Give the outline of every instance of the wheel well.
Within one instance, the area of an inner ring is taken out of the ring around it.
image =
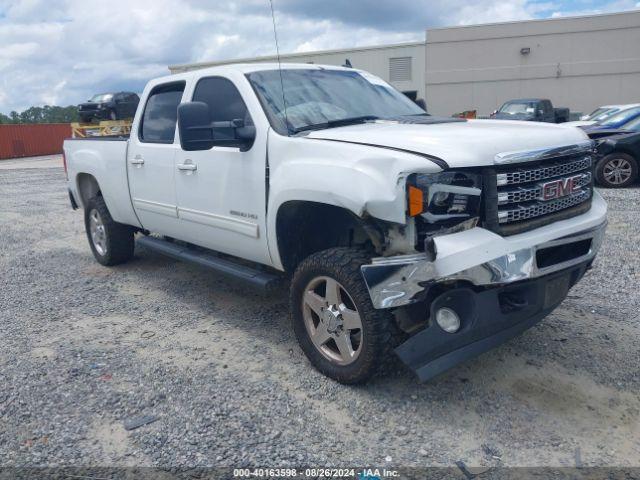
[[[85,173],[81,173],[77,175],[77,180],[78,192],[80,196],[80,200],[84,208],[90,199],[96,195],[100,194],[100,188],[98,183],[96,179],[90,174]]]
[[[335,247],[344,246],[360,246],[374,250],[379,241],[376,228],[346,209],[321,203],[302,201],[289,201],[278,208],[276,223],[277,239],[280,258],[284,267],[287,272],[292,272],[301,261],[313,253]]]

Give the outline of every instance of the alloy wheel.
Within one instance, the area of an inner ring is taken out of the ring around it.
[[[608,161],[603,168],[603,176],[607,182],[613,185],[620,185],[628,181],[632,174],[633,169],[630,161],[624,158],[615,158]]]
[[[107,245],[106,230],[99,212],[94,208],[90,213],[89,218],[89,223],[91,239],[94,246],[99,255],[104,256],[107,252]]]
[[[363,330],[361,317],[353,300],[344,287],[334,279],[326,276],[315,277],[308,285],[303,292],[303,313],[304,323],[308,334],[314,346],[322,355],[333,363],[343,366],[351,364],[357,359],[362,349],[363,341]]]

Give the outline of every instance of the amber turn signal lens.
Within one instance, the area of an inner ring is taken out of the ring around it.
[[[408,186],[408,197],[409,215],[413,217],[423,212],[423,206],[424,208],[423,199],[423,191],[420,189],[413,186]]]

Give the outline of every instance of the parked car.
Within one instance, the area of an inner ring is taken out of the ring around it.
[[[640,116],[625,125],[625,130],[595,130],[590,132],[590,137],[596,141],[598,156],[595,169],[595,179],[598,185],[613,188],[621,188],[630,186],[638,180],[640,163]]]
[[[626,110],[640,106],[640,104],[627,104],[625,105],[614,105],[604,106],[597,109],[589,115],[583,116],[581,120],[564,123],[567,126],[589,126],[605,120],[614,115],[625,110]]]
[[[551,101],[547,99],[531,98],[526,99],[517,99],[506,102],[496,111],[492,113],[490,117],[495,119],[506,120],[534,121],[538,122],[557,123],[568,122],[570,115],[570,110],[567,108],[554,108]]]
[[[587,115],[583,115],[580,119],[580,121],[595,121],[601,120],[609,116],[618,112],[625,105],[606,105],[598,108],[589,114]]]
[[[626,130],[626,125],[632,122],[640,116],[640,106],[635,107],[623,110],[611,116],[592,125],[581,127],[587,131],[587,132],[601,130]]]
[[[304,64],[241,64],[195,70],[150,81],[145,89],[128,137],[69,139],[63,144],[71,207],[82,206],[89,245],[97,262],[107,266],[131,260],[136,243],[154,251],[197,264],[265,289],[288,282],[292,328],[308,360],[321,372],[342,383],[364,382],[375,372],[391,349],[424,381],[495,346],[535,325],[558,306],[591,265],[602,242],[606,223],[606,203],[592,187],[593,144],[582,130],[546,124],[432,117],[384,81],[358,69]]]
[[[130,92],[119,92],[115,93],[104,93],[95,95],[85,103],[78,105],[78,112],[81,122],[88,123],[94,120],[120,120],[133,118],[139,102],[139,97],[136,93]]]

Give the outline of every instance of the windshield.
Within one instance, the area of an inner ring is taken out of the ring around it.
[[[96,94],[88,101],[98,103],[104,102],[107,102],[111,100],[113,96],[113,94]]]
[[[512,102],[504,104],[499,111],[500,113],[517,114],[533,114],[535,111],[536,102]]]
[[[627,122],[635,117],[640,114],[640,107],[636,107],[618,113],[608,118],[603,121],[599,122],[599,125],[606,126],[616,127],[623,126]]]
[[[608,108],[600,107],[589,114],[585,120],[596,120],[594,121],[602,120],[620,111],[620,108]]]
[[[382,80],[368,73],[355,71],[312,69],[283,69],[282,71],[274,70],[251,72],[247,77],[258,95],[274,129],[284,135],[312,128],[329,128],[352,120],[356,123],[374,119],[413,115],[427,114],[407,97]],[[282,86],[283,84],[286,101],[286,120],[285,113]]]
[[[631,121],[624,125],[624,129],[626,130],[630,130],[638,132],[640,132],[640,116],[635,119]]]

